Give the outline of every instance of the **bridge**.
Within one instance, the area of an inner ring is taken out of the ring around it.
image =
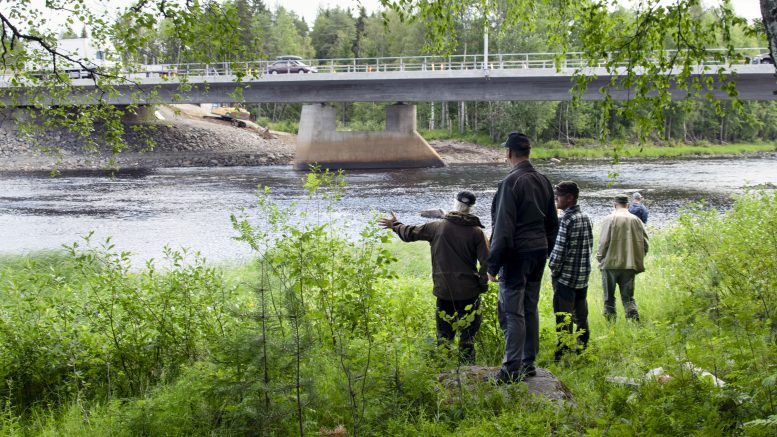
[[[105,96],[96,88],[93,79],[74,79],[70,105],[93,104],[98,98],[110,104],[213,103],[266,103],[473,101],[571,101],[575,75],[580,74],[594,77],[581,98],[591,100],[603,99],[599,89],[610,83],[613,74],[605,68],[606,58],[594,62],[584,59],[582,53],[573,52],[562,55],[554,53],[493,54],[484,63],[484,55],[428,56],[384,58],[360,58],[309,60],[303,62],[318,69],[318,73],[298,74],[267,74],[269,61],[238,62],[210,64],[165,64],[143,65],[121,75],[126,79],[113,83],[116,92]],[[708,76],[717,77],[718,68],[734,75],[741,100],[777,100],[773,64],[729,64],[721,49],[709,49],[709,59],[691,69],[694,77]],[[34,87],[21,92],[18,87],[13,87],[7,78],[0,77],[0,102],[8,106],[22,106],[36,100],[49,104],[62,104],[35,93]],[[633,94],[627,89],[612,88],[609,93],[614,100],[628,100]],[[767,50],[762,48],[743,48],[736,51],[743,57],[753,57]],[[711,92],[718,99],[729,99],[725,92],[715,90]],[[614,71],[615,76],[624,76],[627,72],[625,64]],[[684,99],[687,92],[673,88],[673,96]],[[676,76],[679,70],[665,72],[670,76]]]
[[[521,53],[517,54],[474,55],[312,60],[303,62],[317,69],[316,73],[294,74],[267,74],[269,61],[204,64],[167,64],[143,65],[124,74],[125,80],[113,84],[116,93],[103,94],[92,79],[74,79],[66,105],[92,105],[99,99],[114,105],[177,103],[308,103],[301,115],[296,164],[300,169],[315,161],[327,167],[368,168],[442,165],[440,158],[416,132],[415,107],[406,103],[388,107],[386,132],[336,132],[334,109],[322,104],[332,102],[504,101],[563,101],[572,100],[576,74],[591,76],[591,81],[581,97],[585,100],[603,99],[600,89],[609,84],[613,76],[624,77],[628,71],[625,65],[611,71],[606,68],[607,58],[592,63],[580,53]],[[733,75],[741,100],[776,100],[776,84],[773,64],[730,63],[720,49],[710,49],[708,58],[692,69],[692,78],[712,77],[716,81],[719,70]],[[22,106],[35,100],[48,104],[63,104],[29,87],[13,87],[7,78],[0,78],[0,103],[10,106]],[[614,87],[608,91],[614,100],[626,100],[634,95],[630,89]],[[749,59],[767,50],[759,48],[738,49],[739,59]],[[684,99],[688,93],[675,84],[670,90],[673,98]],[[715,89],[710,91],[715,98],[728,99],[726,92]],[[676,78],[679,69],[663,73]]]

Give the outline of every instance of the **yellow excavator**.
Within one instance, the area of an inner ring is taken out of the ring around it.
[[[221,119],[232,122],[233,125],[239,127],[246,127],[246,123],[243,121],[249,119],[250,113],[243,108],[233,107],[218,107],[211,110],[212,113],[219,116]]]

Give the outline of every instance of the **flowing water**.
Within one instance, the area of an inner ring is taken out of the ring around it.
[[[123,172],[113,175],[100,172],[68,172],[53,178],[44,173],[0,173],[0,253],[20,253],[57,248],[78,240],[89,231],[94,231],[94,242],[111,236],[119,249],[130,251],[140,260],[161,256],[164,245],[198,250],[211,261],[243,259],[249,254],[244,245],[231,239],[236,234],[230,223],[230,213],[256,212],[256,186],[261,185],[271,187],[274,199],[284,206],[305,199],[304,174],[285,166],[271,167],[181,168]],[[650,212],[649,227],[663,227],[675,220],[686,204],[703,199],[711,208],[724,209],[731,205],[732,196],[750,185],[777,185],[777,156],[747,158],[654,160],[622,163],[614,166],[604,161],[570,161],[557,165],[537,161],[536,166],[554,182],[574,179],[581,187],[580,205],[596,222],[612,210],[612,198],[615,193],[641,191]],[[354,171],[346,174],[347,194],[333,215],[356,232],[374,212],[396,211],[403,223],[416,224],[425,221],[418,212],[435,208],[448,209],[456,192],[466,189],[477,194],[476,212],[489,227],[489,207],[497,183],[510,169],[504,165],[460,165],[443,168],[387,171]]]

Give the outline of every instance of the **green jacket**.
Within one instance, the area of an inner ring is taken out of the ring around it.
[[[449,212],[440,220],[435,220],[419,226],[406,225],[398,222],[391,229],[405,242],[424,240],[430,243],[431,249],[432,271],[434,287],[433,292],[436,297],[448,300],[461,300],[474,298],[488,289],[487,269],[488,247],[481,223],[477,216],[455,212]]]
[[[648,237],[644,226],[640,218],[630,213],[628,209],[622,208],[615,211],[604,219],[601,230],[597,255],[600,269],[629,269],[639,273],[644,271],[644,258],[648,251],[649,245]]]

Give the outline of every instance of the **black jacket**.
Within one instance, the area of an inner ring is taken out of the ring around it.
[[[503,264],[507,256],[540,250],[547,250],[553,246],[559,225],[554,199],[553,187],[547,177],[535,170],[528,160],[515,165],[505,179],[499,183],[491,208],[492,227],[491,250],[488,264],[490,273],[496,276]]]
[[[477,216],[450,211],[442,220],[435,220],[419,226],[405,225],[398,222],[391,228],[405,242],[422,240],[430,243],[434,287],[433,292],[436,297],[448,300],[462,300],[474,298],[487,289],[487,269],[488,247],[481,223]]]

